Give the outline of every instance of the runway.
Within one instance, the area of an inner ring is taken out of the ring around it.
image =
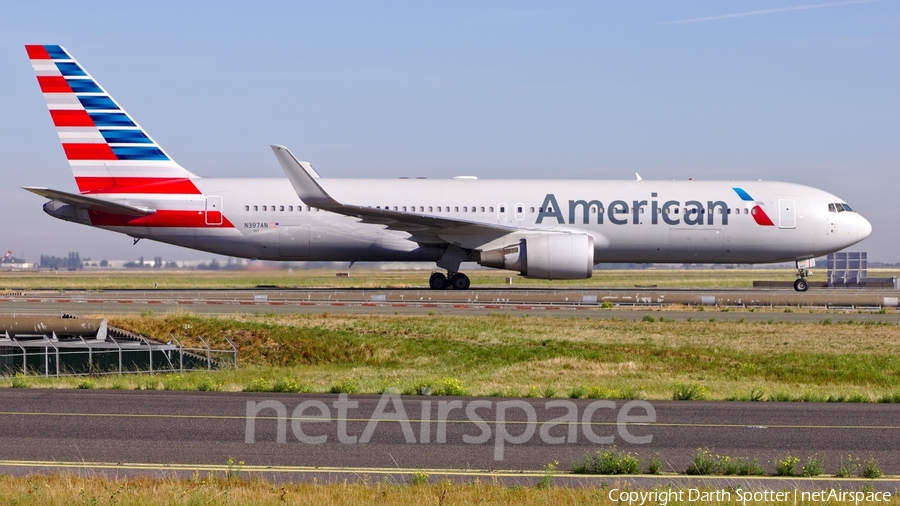
[[[0,390],[0,472],[15,473],[46,469],[90,469],[94,472],[187,475],[196,470],[227,471],[229,458],[247,473],[262,473],[275,479],[350,478],[371,474],[398,474],[425,469],[437,475],[464,477],[491,476],[517,478],[540,476],[545,465],[558,460],[560,471],[567,471],[587,454],[613,444],[620,450],[637,453],[644,461],[658,453],[665,472],[684,472],[700,446],[715,454],[757,459],[770,474],[776,460],[790,454],[803,460],[814,454],[825,456],[826,473],[835,473],[841,456],[876,458],[885,474],[896,475],[900,469],[900,404],[772,403],[645,401],[615,401],[359,395],[343,398],[336,395],[258,393],[12,389]],[[576,417],[560,422],[574,408]]]
[[[818,290],[803,294],[781,289],[730,290],[726,289],[692,290],[677,289],[661,290],[626,289],[606,290],[477,289],[462,292],[409,289],[376,290],[370,289],[349,290],[260,288],[243,290],[115,290],[93,291],[16,291],[0,295],[0,313],[101,315],[106,316],[147,313],[162,314],[177,312],[190,312],[202,314],[279,313],[326,313],[397,314],[419,315],[436,313],[469,315],[505,313],[553,316],[640,319],[648,311],[665,310],[665,317],[677,319],[698,318],[697,309],[713,311],[716,319],[766,322],[774,318],[778,321],[817,322],[823,320],[822,311],[853,314],[846,319],[900,323],[900,316],[896,309],[899,292],[892,290]],[[746,310],[735,314],[732,310]]]

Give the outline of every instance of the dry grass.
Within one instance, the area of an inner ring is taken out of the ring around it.
[[[10,504],[54,506],[59,505],[208,505],[231,504],[278,505],[356,505],[365,504],[394,505],[429,504],[438,505],[513,504],[520,506],[555,504],[586,505],[605,505],[622,504],[609,499],[610,489],[636,490],[625,482],[615,480],[603,486],[567,487],[506,487],[493,483],[479,482],[463,484],[444,481],[430,484],[400,484],[383,481],[364,481],[325,483],[312,482],[279,484],[255,480],[227,479],[219,477],[197,477],[193,479],[157,478],[110,478],[99,476],[87,477],[69,474],[53,474],[22,477],[0,476],[0,504]],[[743,504],[732,493],[732,501],[716,502],[723,505]],[[890,501],[877,504],[900,505],[896,495]],[[770,502],[765,504],[794,504],[792,499],[786,503]],[[786,484],[779,489],[788,490],[794,486]],[[751,501],[745,504],[763,504]]]
[[[114,288],[167,289],[190,288],[253,288],[263,285],[291,288],[315,287],[340,288],[426,288],[428,275],[434,267],[424,265],[421,270],[377,270],[357,267],[353,269],[277,269],[257,271],[204,271],[173,269],[147,270],[112,270],[63,272],[0,272],[0,289],[109,289]],[[463,269],[470,277],[474,287],[505,287],[505,278],[512,277],[514,287],[587,288],[648,286],[669,287],[751,287],[753,280],[793,281],[794,277],[793,269],[677,269],[595,270],[592,279],[563,281],[532,280],[517,276],[514,272],[480,269],[466,269],[465,264]],[[900,276],[899,269],[869,269],[869,275],[875,277]],[[350,272],[349,278],[336,278],[335,272]]]

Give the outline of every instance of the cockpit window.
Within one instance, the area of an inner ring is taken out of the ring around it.
[[[829,203],[828,206],[829,212],[834,212],[838,213],[846,211],[849,212],[853,212],[849,205],[845,203]]]

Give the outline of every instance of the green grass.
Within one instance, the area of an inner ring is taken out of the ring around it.
[[[900,325],[836,325],[825,327],[819,324],[682,321],[656,322],[498,315],[460,316],[288,315],[261,314],[218,317],[179,314],[166,316],[124,317],[110,319],[110,324],[149,336],[177,335],[186,345],[200,345],[199,335],[216,347],[225,347],[224,336],[232,340],[239,349],[239,369],[146,377],[95,377],[93,388],[196,390],[345,392],[378,393],[392,387],[403,393],[554,396],[624,399],[718,399],[823,402],[900,401]],[[77,384],[77,379],[50,380],[31,376],[6,380],[8,385],[36,387]]]
[[[640,471],[640,461],[637,456],[629,452],[624,452],[618,451],[614,445],[613,447],[596,451],[594,455],[585,455],[581,463],[576,463],[573,467],[574,474],[597,474],[606,475],[629,474],[638,474]]]

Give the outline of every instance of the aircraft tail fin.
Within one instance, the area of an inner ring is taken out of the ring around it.
[[[198,177],[175,162],[137,123],[60,45],[25,45],[26,49],[78,187],[81,194],[112,193],[157,193],[200,194],[192,180]]]

